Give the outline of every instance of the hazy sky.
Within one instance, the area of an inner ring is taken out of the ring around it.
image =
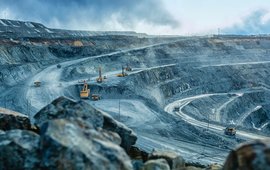
[[[0,17],[2,18],[23,20],[40,22],[49,27],[58,28],[88,30],[108,30],[131,31],[144,32],[150,34],[179,34],[183,35],[198,34],[213,34],[217,33],[219,27],[221,33],[236,34],[261,34],[270,33],[270,0],[0,0]]]

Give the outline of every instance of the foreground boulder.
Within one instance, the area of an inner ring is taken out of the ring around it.
[[[132,146],[129,151],[128,153],[131,158],[131,159],[136,160],[143,160],[141,161],[146,162],[148,159],[149,152],[148,154],[147,152],[142,150],[139,148],[135,146]]]
[[[4,133],[0,133],[0,169],[24,169],[28,170],[37,169],[39,168],[39,164],[40,162],[38,150],[39,144],[39,136],[36,134],[32,132],[24,130],[10,130],[12,131],[7,131]]]
[[[31,124],[29,119],[28,116],[25,115],[20,113],[9,110],[8,109],[0,108],[0,129],[6,131],[6,130],[19,129],[29,130],[31,128]]]
[[[55,119],[47,122],[41,126],[41,145],[42,161],[41,165],[43,169],[97,169],[101,170],[105,169],[116,170],[120,169],[123,170],[128,170],[132,169],[132,165],[130,159],[122,148],[116,144],[112,143],[107,137],[111,135],[103,131],[98,131],[88,123],[84,123],[82,119],[72,119],[68,120],[62,119]]]
[[[64,97],[60,97],[52,101],[53,102],[42,109],[34,116],[35,122],[35,124],[39,126],[39,127],[45,122],[49,120],[58,119],[64,118],[67,119],[74,117],[79,117],[93,125],[95,128],[104,126],[103,125],[103,117],[101,113],[95,109],[85,102],[82,101],[76,102],[68,98]]]
[[[254,141],[242,144],[234,150],[230,152],[230,153],[224,165],[224,170],[231,170],[235,169],[242,170],[263,170],[270,169],[270,140],[256,140]]]
[[[181,169],[185,167],[185,162],[183,158],[181,156],[174,152],[170,151],[156,151],[154,150],[149,156],[149,160],[161,159],[165,159],[168,163],[171,169],[174,170]]]
[[[122,140],[121,145],[127,152],[129,152],[131,147],[136,143],[137,139],[137,137],[135,133],[129,128],[125,125],[115,120],[109,115],[106,113],[102,112],[104,117],[104,123],[103,127],[104,129],[118,133]]]
[[[93,125],[96,128],[101,128],[118,133],[122,140],[120,145],[127,151],[129,151],[130,147],[136,143],[137,138],[133,131],[127,127],[123,124],[114,120],[111,116],[104,112],[98,110],[94,108],[90,105],[83,101],[79,101],[77,102],[65,97],[60,97],[55,99],[52,103],[46,106],[42,109],[34,116],[35,122],[39,127],[45,122],[49,120],[65,118],[66,119],[74,118],[75,117],[79,117]]]

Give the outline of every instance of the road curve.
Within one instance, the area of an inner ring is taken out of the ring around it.
[[[193,125],[194,126],[195,126],[208,129],[212,131],[218,132],[223,134],[224,130],[226,127],[224,126],[213,124],[207,122],[201,121],[203,120],[198,120],[186,114],[182,111],[183,108],[191,102],[198,99],[208,97],[210,96],[227,95],[227,93],[214,93],[212,94],[205,94],[189,97],[179,100],[173,102],[167,105],[164,109],[167,113],[171,114],[175,114],[188,123]],[[247,132],[248,131],[237,130],[237,136],[240,136],[249,139],[270,139],[270,137],[253,133]],[[179,111],[175,112],[174,109],[175,107],[179,107]],[[239,93],[235,93],[236,95]]]

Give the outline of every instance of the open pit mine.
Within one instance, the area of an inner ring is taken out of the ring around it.
[[[156,36],[133,32],[111,32],[77,31],[52,29],[38,23],[9,20],[0,20],[0,151],[0,169],[150,169],[157,166],[161,169],[191,169],[196,167],[202,169],[233,169],[237,166],[250,166],[257,163],[267,169],[270,165],[259,156],[245,165],[236,158],[241,152],[235,149],[240,143],[248,142],[247,147],[257,154],[256,149],[262,147],[269,151],[269,144],[260,141],[252,142],[257,139],[266,141],[270,139],[270,36],[213,35],[209,36]],[[260,154],[269,159],[266,152]]]

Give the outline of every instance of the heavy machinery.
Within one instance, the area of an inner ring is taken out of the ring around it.
[[[41,86],[41,82],[39,81],[35,81],[34,84],[35,87],[40,87]]]
[[[93,101],[96,101],[101,99],[100,95],[96,94],[92,94],[91,96]]]
[[[97,83],[102,83],[103,81],[101,69],[101,67],[99,67],[99,77],[96,79]]]
[[[125,69],[127,71],[132,71],[132,69],[129,65],[128,63]]]
[[[83,89],[80,91],[80,98],[84,99],[89,98],[90,90],[88,87],[88,84],[84,81]]]
[[[181,107],[176,106],[178,107],[174,107],[174,111],[177,112],[179,112],[180,108]]]
[[[129,75],[125,72],[125,69],[122,65],[122,73],[117,74],[116,76],[119,77],[124,77]]]
[[[224,133],[225,135],[234,136],[236,135],[236,128],[232,126],[229,126],[225,128]]]

